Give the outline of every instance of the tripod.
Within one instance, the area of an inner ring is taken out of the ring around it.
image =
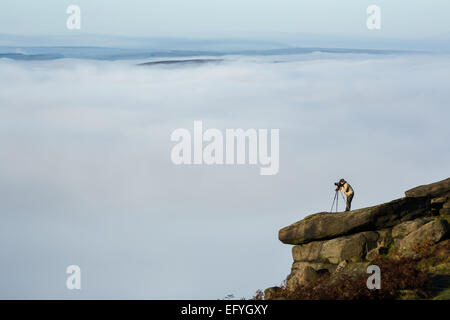
[[[334,211],[333,210],[334,206],[335,206],[336,210],[335,212],[337,213],[338,212],[338,208],[339,194],[340,190],[336,190],[334,198],[330,211],[330,213]],[[345,201],[344,196],[341,194],[344,201]],[[335,205],[336,204],[336,207]]]

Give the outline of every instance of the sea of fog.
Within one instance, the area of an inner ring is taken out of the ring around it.
[[[277,236],[279,229],[312,213],[329,210],[334,196],[333,182],[343,177],[355,188],[354,209],[401,197],[406,189],[448,177],[450,166],[450,126],[450,56],[435,54],[356,52],[326,52],[315,50],[305,53],[257,55],[247,54],[220,55],[220,61],[210,63],[137,66],[147,61],[161,61],[161,57],[139,57],[135,59],[100,59],[57,57],[46,59],[17,59],[11,56],[0,59],[0,271],[0,298],[76,298],[217,299],[233,293],[236,298],[252,296],[256,290],[279,284],[290,271],[290,247],[279,242]],[[171,133],[178,128],[192,129],[194,120],[201,120],[205,129],[262,128],[280,130],[280,169],[277,175],[261,176],[256,165],[175,166],[171,161]],[[66,289],[66,267],[73,264],[81,266],[82,290]],[[204,59],[218,58],[202,54],[193,56]],[[169,55],[163,59],[180,59]]]

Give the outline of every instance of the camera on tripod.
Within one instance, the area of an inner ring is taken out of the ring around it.
[[[333,208],[335,205],[336,211],[337,213],[338,209],[339,193],[339,189],[344,185],[345,181],[342,179],[339,181],[334,183],[334,184],[336,187],[335,192],[336,190],[332,206],[330,210],[330,212],[333,212]]]
[[[334,183],[335,186],[339,187],[345,184],[347,182],[343,179],[339,180],[339,181]]]

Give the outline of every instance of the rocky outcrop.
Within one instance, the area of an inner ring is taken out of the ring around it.
[[[408,197],[427,197],[436,198],[442,195],[448,195],[450,188],[450,178],[445,179],[445,180],[438,182],[426,185],[419,186],[409,190],[404,193]]]
[[[431,221],[431,217],[427,217],[423,218],[420,218],[402,223],[399,224],[393,227],[391,233],[392,237],[397,238],[395,239],[402,238],[406,235],[419,228],[423,225]]]
[[[323,212],[311,215],[280,230],[279,239],[282,243],[295,245],[292,249],[293,263],[290,273],[286,280],[286,289],[291,290],[299,286],[303,286],[314,282],[321,273],[342,274],[352,275],[356,272],[364,272],[367,265],[378,256],[395,252],[400,256],[407,256],[419,245],[425,242],[437,243],[447,239],[450,232],[449,224],[450,194],[450,178],[445,180],[428,185],[423,185],[405,192],[406,197],[375,206],[346,212],[336,213]],[[269,288],[269,295],[274,292],[275,288]]]
[[[430,209],[430,202],[428,197],[420,197],[416,198],[406,197],[376,206],[355,210],[348,212],[332,213],[324,212],[311,215],[302,220],[284,228],[279,231],[279,240],[286,244],[300,244],[318,240],[329,239],[362,231],[377,230],[393,226],[401,222],[413,219],[427,214]]]
[[[306,244],[294,246],[292,252],[294,260],[295,261],[319,262],[324,263],[338,264],[344,260],[355,261],[362,261],[369,250],[376,247],[377,241],[379,237],[378,233],[371,231],[367,231],[330,240],[310,242]]]
[[[319,275],[315,269],[308,265],[303,265],[296,268],[293,267],[293,271],[291,273],[288,277],[286,282],[288,287],[293,288],[313,282],[317,279]]]
[[[398,249],[402,251],[406,251],[411,249],[415,246],[420,244],[426,241],[431,241],[434,243],[441,241],[447,235],[448,229],[448,224],[446,220],[436,219],[429,222],[417,229],[407,234],[404,238],[399,240],[398,245]]]

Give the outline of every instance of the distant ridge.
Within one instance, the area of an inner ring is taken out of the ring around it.
[[[301,47],[273,49],[251,50],[219,50],[209,51],[187,50],[157,50],[138,48],[124,48],[94,47],[86,46],[78,47],[74,46],[36,47],[22,47],[0,46],[0,58],[6,58],[16,60],[49,60],[66,58],[73,59],[102,60],[110,61],[123,60],[141,60],[155,58],[185,58],[200,57],[204,60],[208,57],[222,57],[228,55],[257,56],[294,55],[313,54],[357,54],[380,55],[421,53],[416,51],[386,50],[339,48]]]
[[[216,63],[224,61],[224,59],[185,59],[183,60],[166,60],[147,62],[138,64],[138,66],[147,66],[162,65],[183,64],[199,64],[212,63]]]

